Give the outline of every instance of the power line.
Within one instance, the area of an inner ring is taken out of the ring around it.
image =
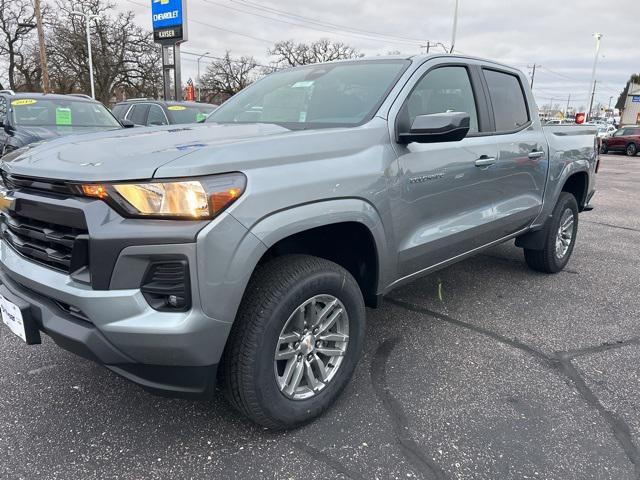
[[[241,4],[247,7],[252,8],[266,12],[276,14],[321,26],[328,27],[339,30],[353,32],[368,35],[380,36],[389,38],[393,38],[413,44],[423,42],[423,40],[421,39],[395,35],[383,34],[374,31],[357,28],[319,20],[295,14],[269,6],[263,5],[247,0],[229,0],[233,2]]]
[[[371,41],[375,41],[384,43],[388,43],[408,45],[415,45],[419,42],[410,40],[398,39],[392,36],[387,36],[383,34],[367,34],[350,31],[352,30],[340,31],[333,27],[320,27],[307,25],[298,21],[285,20],[281,18],[276,18],[258,13],[244,10],[211,0],[202,0],[203,2],[216,5],[233,11],[266,19],[272,21],[283,23],[307,29],[328,33],[358,38],[363,38]],[[249,5],[242,5],[249,8],[256,8]],[[276,13],[266,12],[272,14]],[[385,38],[378,38],[380,37],[387,37]]]
[[[228,29],[223,27],[200,21],[199,20],[189,19],[189,21],[204,26],[244,37],[270,44],[274,44],[276,42],[274,40],[262,38]],[[147,9],[151,8],[150,6],[139,3],[133,0],[127,0],[128,2],[133,4]]]

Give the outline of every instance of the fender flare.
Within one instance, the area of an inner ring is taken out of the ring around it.
[[[371,203],[359,198],[341,198],[302,204],[272,213],[255,223],[248,231],[256,236],[268,249],[281,240],[295,234],[318,227],[341,223],[350,222],[360,223],[367,228],[373,239],[377,257],[378,279],[377,291],[388,281],[386,274],[391,271],[389,247],[383,222],[379,213]]]

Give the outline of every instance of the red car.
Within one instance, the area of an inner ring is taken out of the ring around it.
[[[602,139],[601,149],[601,153],[605,154],[610,151],[619,151],[624,152],[629,156],[635,156],[640,149],[640,126],[626,126],[628,127],[623,127],[614,132],[612,136]]]

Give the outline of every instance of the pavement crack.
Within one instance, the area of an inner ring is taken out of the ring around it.
[[[633,441],[632,435],[629,427],[624,420],[609,410],[605,408],[593,391],[588,386],[570,359],[566,358],[562,359],[558,358],[558,365],[562,373],[570,379],[576,389],[587,403],[599,412],[602,417],[611,428],[615,437],[634,467],[634,471],[636,478],[640,479],[640,452]]]
[[[299,450],[316,460],[327,465],[336,472],[352,480],[366,480],[363,475],[348,468],[339,461],[320,450],[305,443],[294,441],[289,441],[290,444]]]
[[[620,229],[637,232],[640,232],[640,229],[636,228],[617,225],[603,222],[584,220],[580,220],[581,223],[585,223],[592,224],[609,227],[612,228]]]
[[[422,307],[392,298],[385,298],[385,300],[399,307],[415,312],[431,316],[439,319],[443,321],[481,334],[493,338],[499,342],[523,351],[539,359],[546,363],[550,363],[550,357],[538,350],[518,340],[507,337],[482,327],[467,323],[444,314]]]
[[[624,347],[634,345],[640,345],[640,337],[634,337],[626,340],[619,340],[611,342],[605,342],[599,345],[587,347],[560,352],[556,352],[556,356],[561,358],[572,359],[581,356],[593,354]]]
[[[633,465],[636,478],[640,480],[640,451],[635,444],[629,427],[622,418],[604,407],[596,395],[589,387],[570,359],[576,356],[640,343],[640,338],[634,338],[624,341],[609,343],[570,352],[558,352],[552,355],[548,355],[522,342],[499,334],[479,326],[473,325],[432,310],[392,298],[385,298],[388,302],[407,310],[439,319],[447,323],[476,332],[502,343],[525,352],[536,358],[551,367],[551,370],[569,379],[586,403],[597,411],[608,425],[629,460]],[[372,364],[372,377],[376,359]],[[378,350],[382,349],[383,343]]]
[[[398,337],[383,341],[378,347],[371,364],[370,373],[373,386],[376,395],[383,405],[390,417],[395,437],[406,460],[415,468],[428,478],[439,480],[446,478],[445,472],[432,460],[425,455],[416,441],[412,438],[407,417],[400,403],[392,394],[388,386],[386,369],[389,356],[399,341]]]

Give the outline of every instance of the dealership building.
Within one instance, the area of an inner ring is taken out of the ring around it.
[[[629,87],[621,119],[621,125],[640,124],[640,84],[631,83]]]

